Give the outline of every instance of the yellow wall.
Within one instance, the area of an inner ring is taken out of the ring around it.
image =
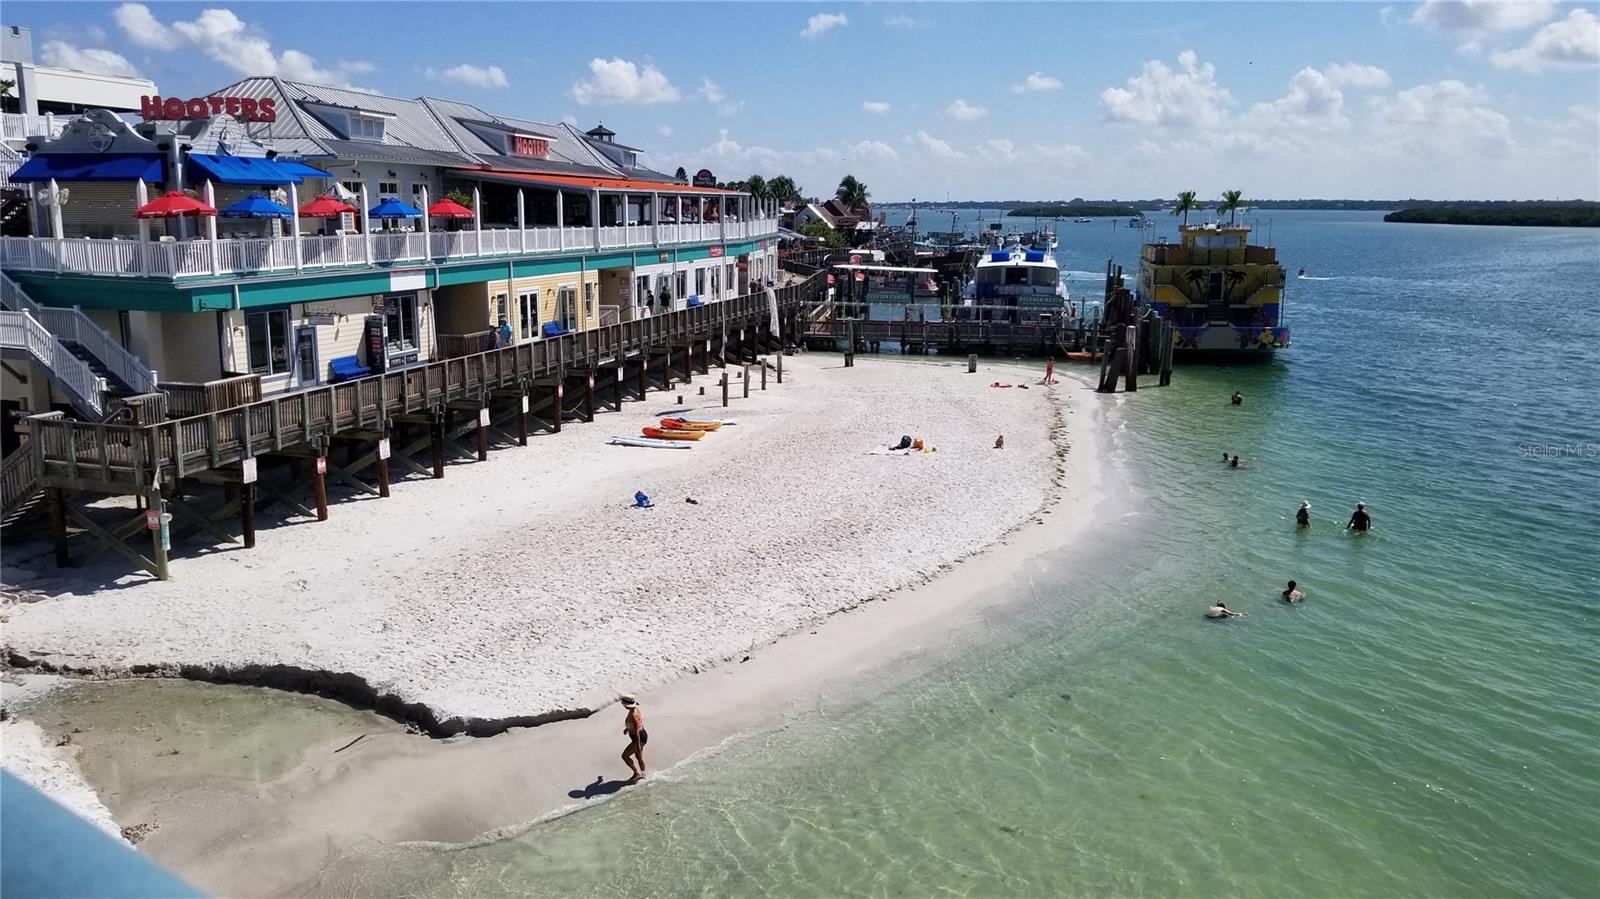
[[[156,368],[162,380],[192,382],[215,380],[221,376],[221,360],[218,347],[218,312],[172,313],[161,315],[162,343],[166,358]]]
[[[333,313],[333,323],[316,325],[317,341],[317,362],[321,383],[328,383],[329,365],[333,359],[350,355],[358,355],[363,364],[370,364],[364,342],[366,316],[374,314],[374,306],[381,296],[362,296],[336,300],[294,304],[289,307],[291,352],[296,329],[308,323],[313,313]],[[227,317],[228,329],[224,356],[229,362],[229,371],[248,374],[249,366],[245,315],[247,310],[232,310],[221,314]],[[418,293],[418,362],[433,358],[435,343],[434,309],[429,292],[422,291]],[[273,379],[272,383],[263,386],[270,390],[299,386],[296,382]]]
[[[509,289],[507,279],[488,282],[485,300],[486,320],[490,327],[499,327],[497,297],[504,295],[507,299],[508,320],[518,340],[523,332],[519,299],[521,294],[537,290],[539,303],[538,326],[557,320],[557,305],[560,287],[567,286],[575,289],[576,328],[580,330],[598,325],[600,297],[598,269],[589,271],[516,278]],[[591,284],[591,308],[585,308],[583,283]],[[530,332],[537,334],[537,329],[530,325]]]

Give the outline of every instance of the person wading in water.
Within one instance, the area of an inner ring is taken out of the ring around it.
[[[648,739],[648,734],[643,724],[642,717],[637,699],[631,695],[625,695],[620,698],[621,703],[625,710],[624,732],[630,739],[629,745],[622,751],[621,758],[633,773],[627,783],[636,783],[645,777],[646,769],[643,751]]]
[[[1366,512],[1364,503],[1357,503],[1356,508],[1347,525],[1347,529],[1352,529],[1363,533],[1371,528],[1371,519],[1370,514]]]

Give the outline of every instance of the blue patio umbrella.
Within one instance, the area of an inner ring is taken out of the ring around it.
[[[219,211],[218,215],[223,217],[264,219],[271,218],[289,219],[293,217],[293,211],[261,195],[253,194]]]
[[[422,211],[393,197],[383,199],[380,203],[369,210],[369,215],[375,218],[385,219],[396,218],[418,218],[423,216]]]

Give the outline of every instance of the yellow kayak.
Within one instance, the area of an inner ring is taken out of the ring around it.
[[[698,421],[674,418],[665,418],[660,420],[661,427],[665,429],[696,431],[717,431],[722,425],[722,421]]]

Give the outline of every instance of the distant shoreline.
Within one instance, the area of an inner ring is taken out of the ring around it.
[[[1519,204],[1500,207],[1434,208],[1407,208],[1388,213],[1384,217],[1385,222],[1461,225],[1484,225],[1542,227],[1600,227],[1600,204],[1583,203],[1579,204]]]

